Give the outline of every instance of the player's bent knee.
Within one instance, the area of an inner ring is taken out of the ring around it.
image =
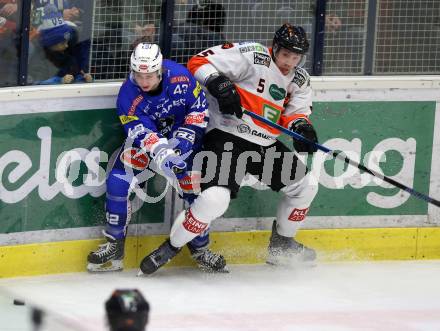
[[[300,199],[309,204],[313,201],[318,191],[318,183],[315,177],[309,173],[301,180],[301,181],[291,185],[287,186],[282,189],[283,193],[288,197],[294,199]]]
[[[230,201],[230,190],[225,187],[214,186],[209,188],[202,192],[192,205],[191,210],[195,217],[201,220],[210,221],[219,217],[223,215],[226,211],[229,205]]]

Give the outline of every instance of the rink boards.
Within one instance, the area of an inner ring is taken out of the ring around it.
[[[118,148],[122,139],[122,130],[114,111],[115,97],[120,83],[105,83],[70,86],[54,86],[1,89],[0,156],[0,198],[1,202],[0,249],[0,277],[78,271],[85,271],[85,256],[98,245],[104,217],[105,171],[109,160]],[[418,191],[440,199],[439,146],[440,78],[433,76],[420,77],[339,77],[313,78],[314,102],[312,120],[318,132],[320,143],[332,149],[344,150],[348,156]],[[319,179],[320,189],[298,239],[317,249],[322,260],[371,259],[425,259],[440,258],[440,210],[355,169],[345,167],[319,153],[310,162],[312,170]],[[223,218],[214,222],[212,239],[216,248],[224,253],[230,263],[258,263],[264,261],[269,228],[276,212],[277,195],[249,178],[244,187]],[[169,230],[171,219],[182,207],[161,176],[155,176],[148,183],[143,199],[136,196],[133,201],[134,212],[126,246],[126,267],[136,267],[144,254],[159,244]],[[174,263],[179,265],[191,263],[184,253]]]

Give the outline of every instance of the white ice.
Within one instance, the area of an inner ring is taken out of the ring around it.
[[[23,298],[27,305],[34,303],[52,312],[56,312],[84,330],[106,331],[104,319],[104,302],[115,288],[138,288],[151,304],[150,322],[147,331],[266,331],[270,330],[285,331],[346,331],[350,330],[365,331],[436,331],[440,330],[440,261],[415,261],[410,262],[332,263],[319,263],[313,267],[295,266],[288,268],[277,268],[269,265],[231,266],[230,274],[205,274],[194,268],[166,268],[149,277],[136,277],[136,270],[107,274],[91,274],[83,273],[7,279],[0,280],[0,289],[6,290],[15,298]],[[10,316],[26,306],[13,306],[11,300],[0,300],[0,331],[22,331],[21,324],[8,317],[9,325],[5,320],[9,312]]]

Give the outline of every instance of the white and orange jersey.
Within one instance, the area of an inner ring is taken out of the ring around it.
[[[270,49],[258,43],[250,42],[243,43],[229,43],[210,48],[191,58],[187,67],[200,83],[204,86],[208,77],[217,73],[223,74],[233,82],[241,98],[242,107],[284,127],[289,128],[292,122],[300,118],[304,118],[308,121],[312,106],[310,80],[308,73],[303,68],[298,68],[285,77],[281,72],[271,57]],[[220,113],[217,100],[208,93],[210,120],[208,130],[216,128],[263,146],[270,146],[281,132],[245,114],[242,119],[233,116]]]

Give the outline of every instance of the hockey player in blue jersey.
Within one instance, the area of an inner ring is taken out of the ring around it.
[[[131,71],[129,77],[121,86],[117,100],[117,112],[126,135],[126,139],[107,177],[106,208],[106,227],[104,233],[106,243],[99,246],[97,250],[88,255],[88,271],[114,271],[123,269],[124,246],[127,228],[130,218],[130,208],[129,197],[131,189],[145,169],[152,169],[163,175],[171,182],[178,182],[184,199],[190,203],[195,199],[192,184],[191,160],[201,147],[201,141],[208,123],[208,107],[204,92],[199,84],[185,67],[170,60],[164,60],[157,44],[140,43],[135,47],[130,60]],[[208,250],[209,238],[207,233],[197,237],[187,245],[192,257],[202,269],[213,272],[226,270],[226,263],[223,257]]]

